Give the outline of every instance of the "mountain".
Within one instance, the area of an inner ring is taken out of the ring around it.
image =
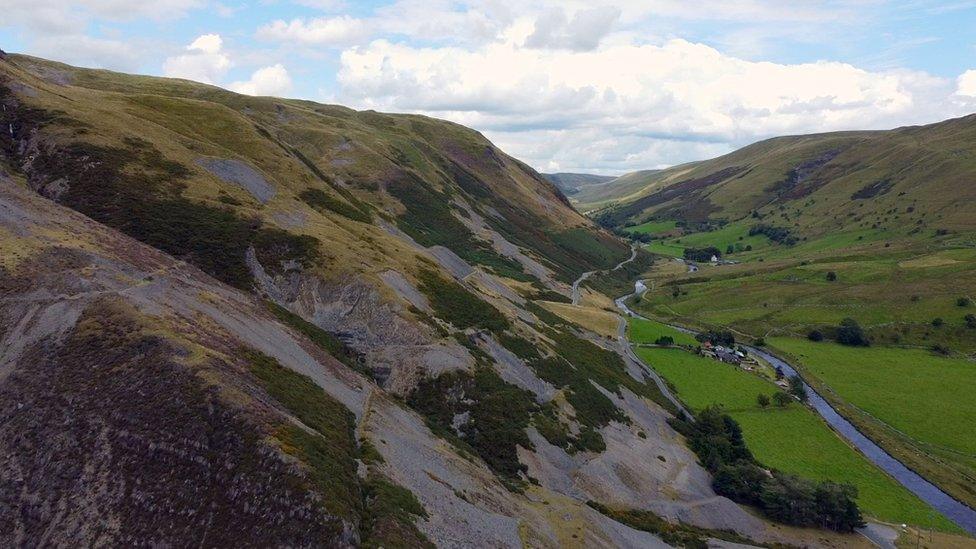
[[[630,172],[615,178],[582,188],[573,198],[575,205],[584,212],[599,209],[613,203],[624,202],[631,196],[636,197],[645,193],[657,181],[661,180],[669,170],[641,170]]]
[[[734,221],[755,213],[776,217],[808,235],[881,224],[892,224],[894,210],[914,207],[911,212],[902,211],[899,225],[907,227],[921,220],[921,226],[935,225],[948,230],[972,230],[976,188],[972,183],[976,168],[971,151],[976,143],[976,115],[929,125],[868,132],[840,132],[775,138],[757,143],[716,159],[692,163],[650,174],[637,183],[618,186],[602,196],[608,221],[612,224],[656,217],[700,221],[711,220]],[[934,216],[922,221],[923,214]]]
[[[567,195],[572,195],[578,193],[584,188],[613,180],[613,176],[604,176],[592,174],[572,173],[547,173],[541,175],[554,184],[563,192]]]
[[[579,214],[553,184],[467,127],[419,116],[382,114],[295,100],[244,96],[192,82],[82,69],[27,56],[6,55],[0,66],[0,236],[0,499],[0,536],[7,544],[168,545],[411,546],[662,546],[667,539],[807,544],[814,539],[846,544],[852,535],[790,529],[769,523],[713,491],[710,475],[668,423],[675,407],[615,332],[599,335],[587,329],[587,313],[609,315],[610,299],[593,288],[633,288],[629,279],[648,267],[650,258]],[[587,271],[601,271],[593,285],[576,292],[571,283]],[[625,524],[610,517],[640,517]]]

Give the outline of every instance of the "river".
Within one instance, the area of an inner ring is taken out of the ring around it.
[[[972,535],[976,535],[976,510],[953,498],[893,457],[862,433],[857,428],[841,415],[818,393],[810,386],[804,382],[808,397],[808,404],[838,433],[870,460],[913,493]],[[766,360],[775,367],[780,367],[788,376],[799,375],[798,371],[787,362],[764,350],[744,345],[749,351]],[[635,293],[616,299],[616,305],[625,315],[644,318],[630,310],[626,303],[627,299],[647,289],[642,280],[635,282]],[[684,327],[671,325],[674,329],[691,334],[697,333]]]

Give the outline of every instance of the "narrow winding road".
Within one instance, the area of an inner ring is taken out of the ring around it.
[[[572,305],[579,305],[581,297],[580,285],[583,282],[595,273],[604,271],[590,271],[582,274],[572,285]],[[609,270],[611,272],[618,270],[635,259],[637,255],[637,247],[632,245],[631,248],[631,256],[627,259],[620,262],[616,266]]]

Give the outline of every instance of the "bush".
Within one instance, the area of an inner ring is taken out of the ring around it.
[[[709,262],[713,256],[719,258],[722,256],[722,252],[717,248],[713,246],[702,248],[688,248],[684,249],[683,255],[686,260],[702,262]]]
[[[966,297],[959,297],[956,302],[956,305],[960,307],[968,307],[972,305],[972,301],[970,298]]]
[[[797,241],[796,237],[792,235],[789,229],[780,227],[776,227],[764,224],[759,224],[752,227],[749,232],[749,236],[764,235],[772,241],[789,246],[795,245]]]
[[[793,400],[791,396],[784,392],[776,392],[773,396],[773,400],[777,407],[785,407]]]
[[[674,346],[674,340],[672,336],[665,335],[660,337],[655,340],[655,345],[668,346]]]
[[[765,346],[765,342],[764,338],[760,337],[761,338],[756,338],[753,343],[754,347],[761,347]]]
[[[720,345],[728,347],[731,347],[735,345],[735,338],[731,331],[718,331],[708,330],[710,331],[700,333],[695,336],[696,340],[703,343],[707,341],[712,343],[714,345]]]
[[[944,321],[941,317],[937,317],[931,321],[931,325],[934,327],[938,328],[943,326],[944,325]]]
[[[508,319],[496,308],[478,297],[456,282],[446,279],[432,269],[423,269],[418,275],[419,283],[419,289],[425,294],[438,317],[450,323],[456,328],[462,330],[474,327],[488,330],[497,333],[504,331],[510,324]]]
[[[836,272],[832,271],[829,271],[826,275],[826,280],[832,282],[837,280],[837,276]]]
[[[972,314],[967,314],[964,318],[967,328],[976,329],[976,315]]]
[[[824,336],[822,332],[818,330],[813,330],[808,333],[807,337],[810,341],[819,342],[824,341]]]
[[[797,374],[789,377],[789,393],[796,397],[802,402],[806,402],[808,398],[807,392],[802,380]]]
[[[836,339],[838,343],[850,346],[869,346],[870,343],[863,330],[855,320],[848,318],[843,320],[837,330]]]
[[[504,381],[490,368],[479,368],[474,374],[458,371],[445,373],[435,378],[422,381],[409,395],[407,401],[409,405],[423,414],[440,433],[454,433],[453,423],[456,416],[468,413],[468,421],[461,425],[456,433],[462,441],[470,445],[500,477],[515,481],[527,468],[518,461],[517,446],[532,449],[532,444],[524,430],[529,426],[532,414],[538,410],[533,394]]]
[[[946,345],[940,344],[933,344],[930,349],[935,353],[943,356],[947,356],[952,352]]]
[[[757,404],[762,408],[767,408],[770,404],[770,397],[765,394],[761,393],[757,395]]]

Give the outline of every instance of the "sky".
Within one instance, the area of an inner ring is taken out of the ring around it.
[[[556,1],[474,0],[151,0],[0,0],[0,48],[84,66],[191,79],[248,94],[292,97],[382,111],[419,113],[455,121],[479,130],[501,148],[540,170],[618,174],[717,156],[756,141],[778,135],[853,129],[881,129],[932,122],[976,112],[976,0],[617,0]]]

